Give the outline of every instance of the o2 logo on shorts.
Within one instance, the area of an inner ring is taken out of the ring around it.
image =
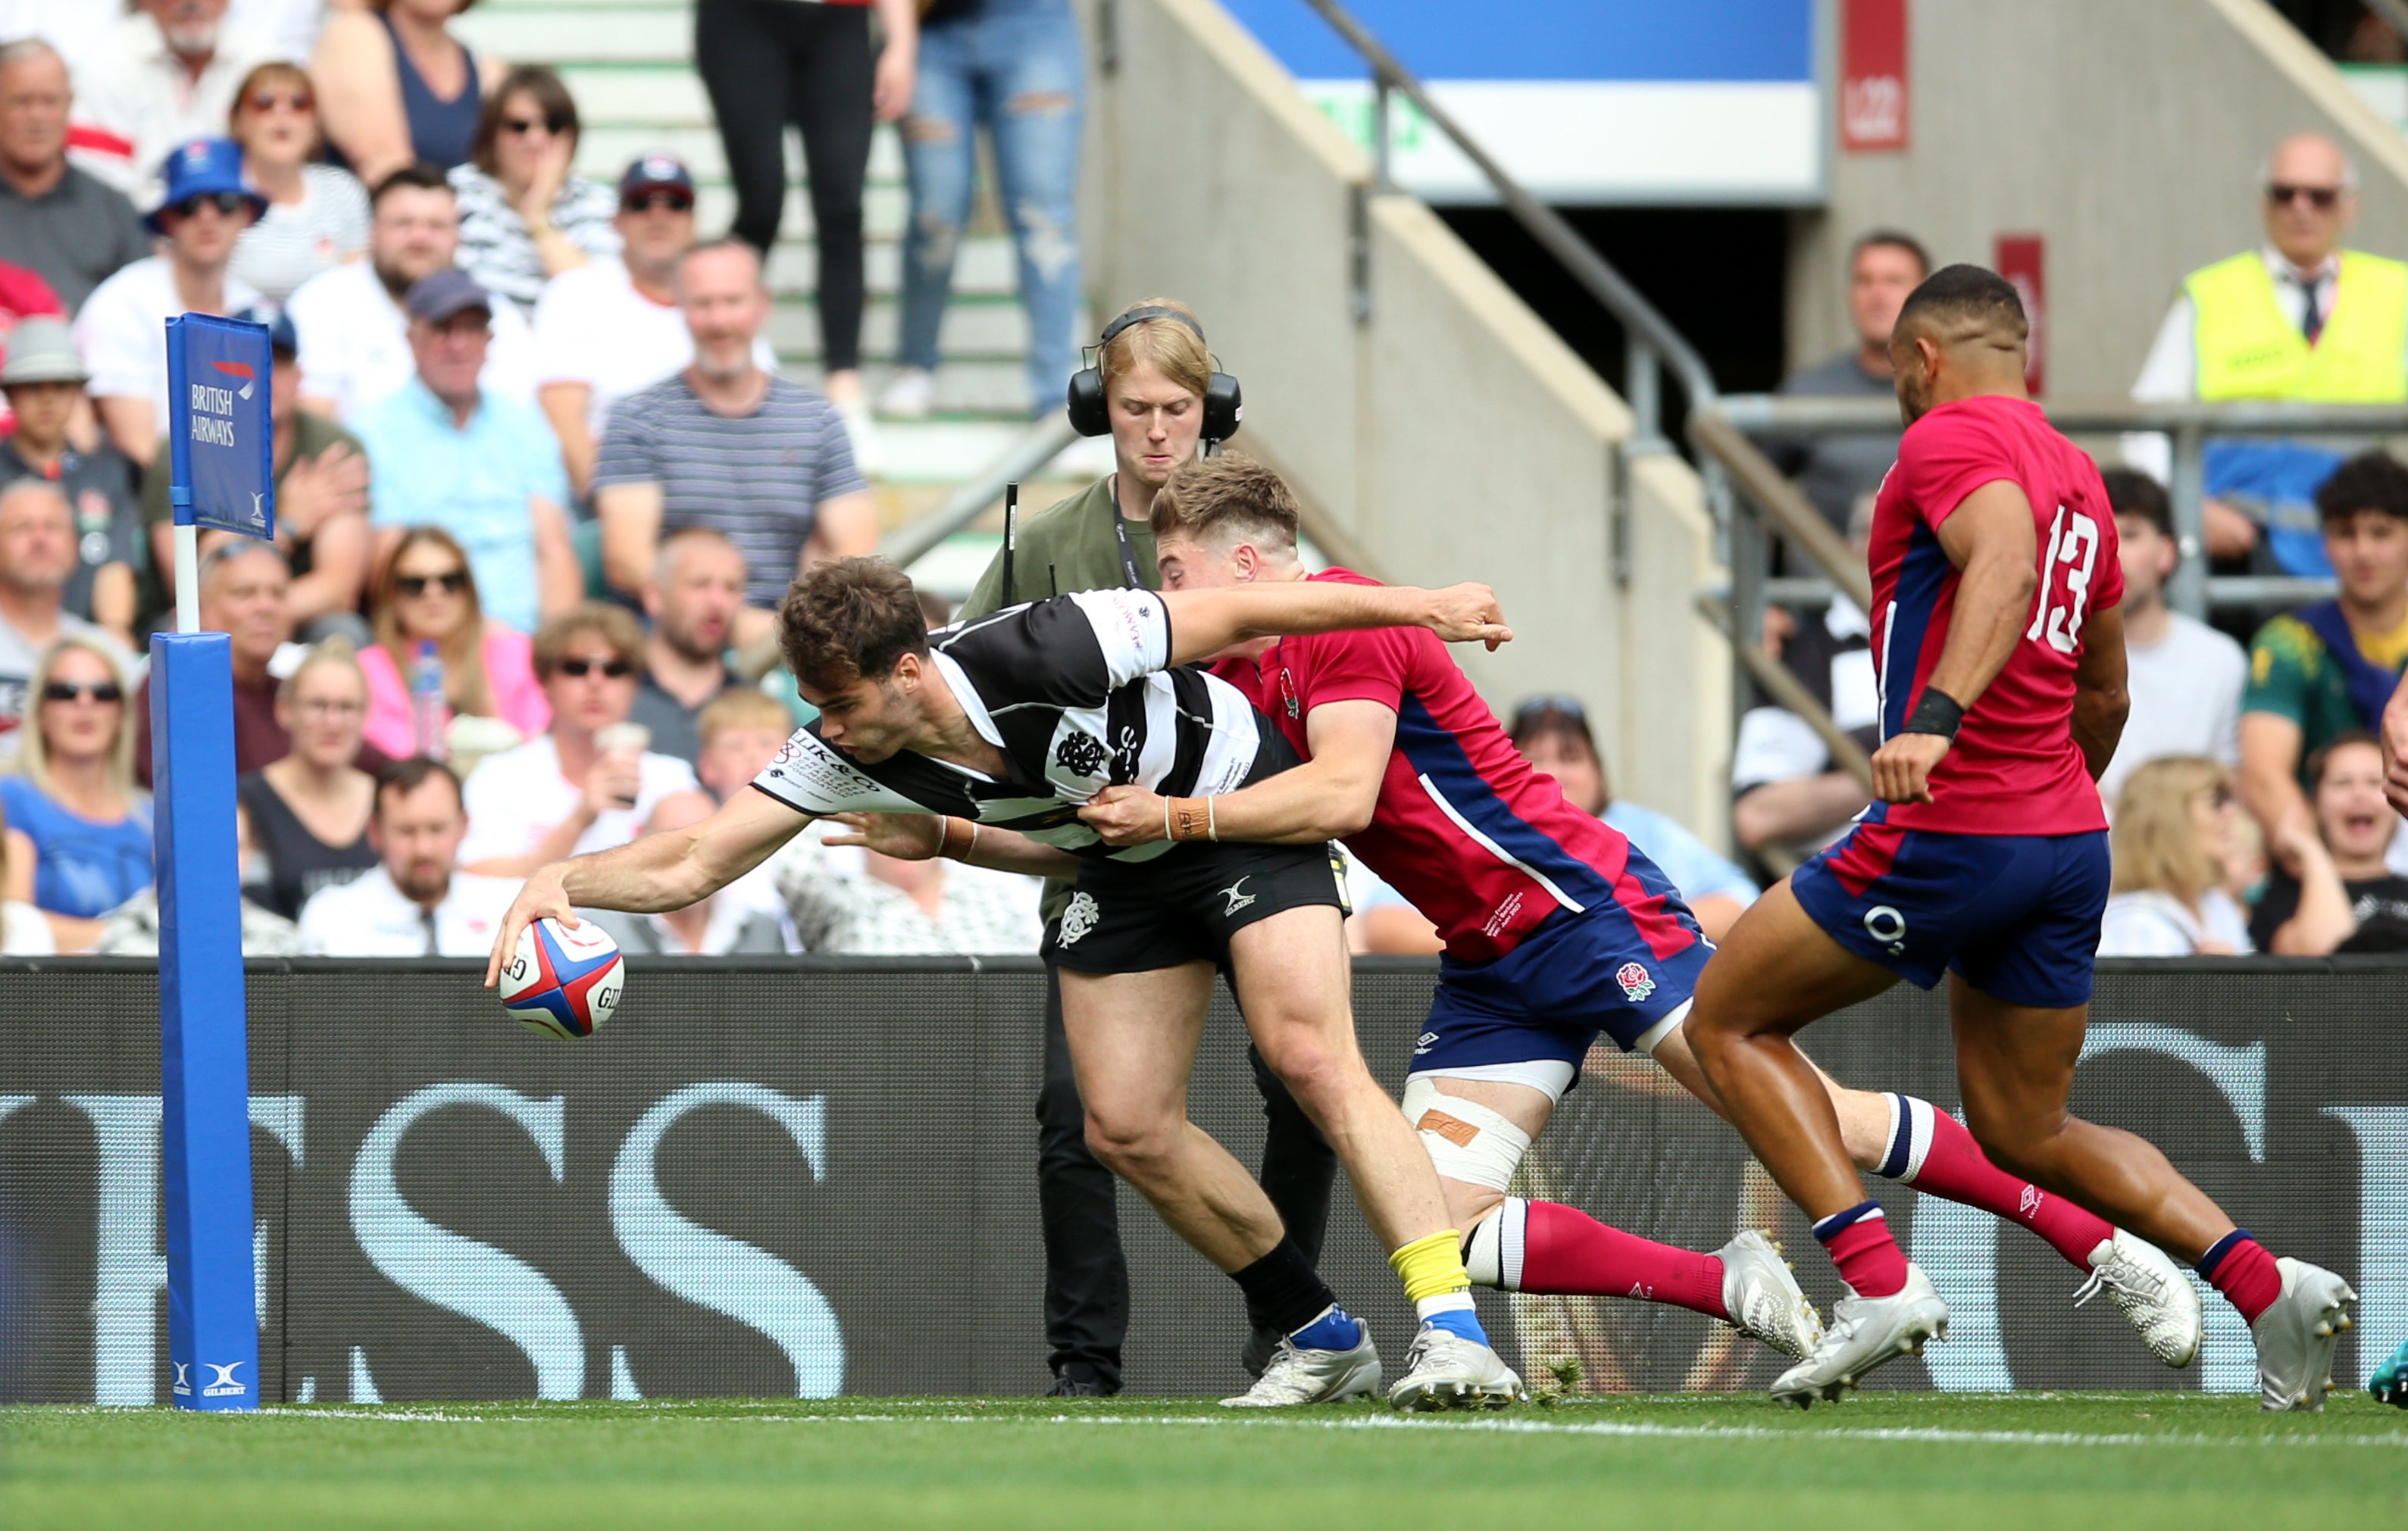
[[[1657,985],[1644,967],[1636,962],[1627,962],[1617,969],[1615,977],[1627,1000],[1633,1003],[1644,1002],[1655,991]]]
[[[1060,944],[1065,947],[1074,944],[1094,929],[1099,920],[1099,908],[1092,894],[1081,892],[1075,894],[1066,909],[1062,920]]]
[[[1891,906],[1877,906],[1866,910],[1862,920],[1863,927],[1875,941],[1882,944],[1891,956],[1903,955],[1907,928],[1905,919],[1900,911]]]

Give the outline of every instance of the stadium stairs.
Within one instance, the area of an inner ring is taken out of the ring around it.
[[[471,46],[511,62],[545,62],[560,71],[579,104],[582,126],[577,172],[608,184],[637,156],[656,148],[675,153],[693,169],[698,183],[699,227],[706,237],[724,232],[733,220],[734,198],[706,92],[693,66],[691,0],[484,0],[458,23]],[[1012,247],[989,200],[982,197],[972,235],[964,242],[943,329],[934,410],[924,422],[879,422],[877,494],[882,521],[896,526],[937,503],[1004,451],[1026,427],[1029,407],[1022,368],[1028,331],[1016,296]],[[893,127],[882,127],[874,139],[865,207],[867,297],[863,337],[866,376],[873,397],[891,376],[898,323],[901,240],[909,211],[899,142]],[[769,335],[787,376],[816,382],[822,364],[811,213],[800,182],[800,141],[789,131],[790,191],[768,275],[776,302]],[[983,567],[997,534],[984,527],[950,539],[916,567],[934,588],[959,594]],[[1024,504],[1040,507],[1109,467],[1109,454],[1082,445],[1024,490]]]

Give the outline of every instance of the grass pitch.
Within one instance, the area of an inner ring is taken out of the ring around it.
[[[1676,1527],[1885,1523],[1982,1526],[2300,1526],[2396,1522],[2408,1493],[2408,1413],[2342,1393],[2322,1416],[2262,1416],[2249,1399],[2158,1393],[1977,1396],[1883,1393],[1799,1414],[1779,1411],[1758,1395],[1584,1399],[1488,1416],[1397,1416],[1368,1405],[1249,1416],[1185,1401],[891,1400],[277,1408],[249,1417],[57,1408],[0,1409],[0,1524],[17,1530],[160,1525],[660,1528],[774,1525],[1182,1528],[1514,1526],[1639,1524]]]

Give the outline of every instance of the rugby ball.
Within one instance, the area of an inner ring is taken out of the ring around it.
[[[530,923],[520,935],[510,960],[502,970],[497,993],[505,1009],[530,1029],[566,1040],[588,1037],[609,1021],[624,990],[624,967],[619,947],[599,926],[588,921],[570,929],[547,917]]]

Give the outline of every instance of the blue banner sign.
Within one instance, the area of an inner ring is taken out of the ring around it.
[[[271,355],[268,327],[255,322],[189,313],[165,321],[170,391],[169,443],[171,453],[170,495],[176,524],[222,529],[262,538],[273,537]]]

